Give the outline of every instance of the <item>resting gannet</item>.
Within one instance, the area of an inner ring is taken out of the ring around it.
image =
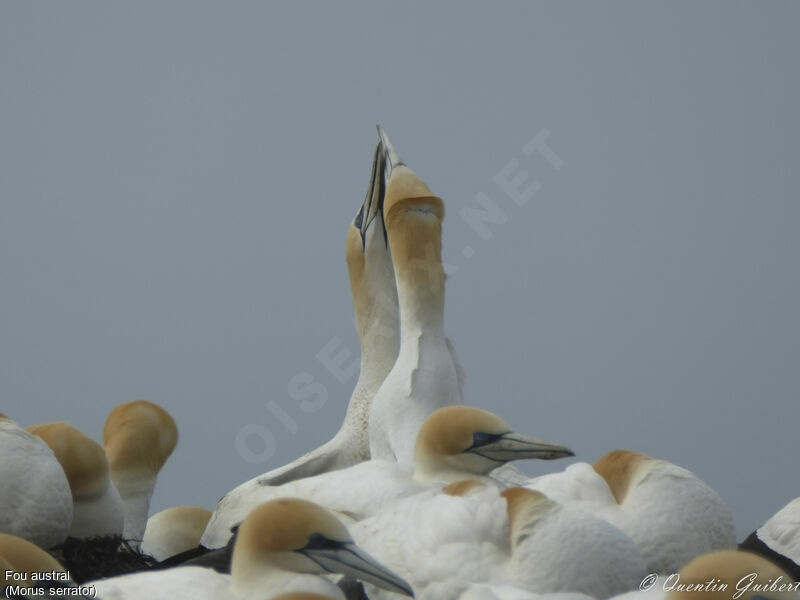
[[[96,581],[97,595],[106,600],[213,599],[269,598],[283,592],[305,592],[321,594],[344,600],[344,596],[336,585],[319,575],[340,573],[373,583],[384,589],[411,596],[409,585],[378,563],[355,544],[344,526],[326,510],[310,502],[292,498],[283,498],[264,503],[252,511],[241,525],[233,551],[230,577],[202,567],[183,567]]]
[[[361,363],[359,377],[350,399],[344,420],[337,434],[327,443],[286,465],[273,470],[256,478],[264,485],[276,485],[325,472],[337,470],[370,459],[367,426],[370,407],[373,397],[393,365],[397,356],[399,339],[397,293],[382,211],[385,191],[385,157],[379,144],[375,151],[370,181],[365,200],[348,229],[346,244],[346,260],[350,281],[361,353]]]
[[[392,461],[372,460],[340,470],[274,487],[246,484],[232,491],[219,502],[200,543],[207,548],[218,548],[225,545],[231,535],[230,529],[242,520],[255,506],[271,498],[287,496],[305,498],[358,520],[373,514],[383,505],[396,498],[420,492],[434,485],[487,475],[491,470],[509,461],[528,458],[553,459],[574,455],[568,448],[515,433],[509,424],[490,412],[466,406],[454,405],[439,409],[428,417],[416,438],[414,469]],[[491,482],[490,478],[484,476],[484,481]]]
[[[163,510],[148,519],[141,546],[142,552],[160,561],[176,555],[187,550],[197,547],[203,532],[211,516],[211,512],[205,508],[193,506],[179,506]]]
[[[772,600],[789,599],[796,600],[798,587],[789,574],[762,557],[752,553],[732,550],[725,550],[698,556],[678,572],[679,578],[668,577],[661,587],[668,592],[664,596],[665,600],[748,600],[755,597]],[[700,589],[680,589],[680,585],[700,585]],[[782,584],[784,589],[778,589]]]
[[[780,510],[761,527],[752,533],[748,537],[738,548],[761,555],[778,565],[789,573],[794,580],[800,581],[800,498],[796,498]]]
[[[68,573],[52,556],[34,544],[22,538],[8,534],[0,533],[0,598],[20,597],[14,593],[14,587],[26,588],[38,588],[34,593],[23,595],[34,597],[62,597],[65,595],[49,594],[49,587],[59,587],[70,588],[75,586],[68,578]]]
[[[577,463],[569,466],[565,471],[546,475],[530,480],[526,487],[537,490],[559,503],[577,507],[604,518],[627,534],[638,544],[650,573],[673,574],[693,558],[710,551],[735,548],[735,532],[732,514],[717,493],[690,471],[663,460],[657,460],[640,453],[626,450],[616,450],[602,457],[593,464]]]
[[[69,532],[73,517],[73,506],[70,488],[66,475],[52,451],[42,439],[27,432],[7,417],[0,419],[0,532],[19,536],[43,548],[50,548],[63,542]]]
[[[380,560],[408,580],[421,597],[438,600],[457,597],[475,584],[513,586],[523,592],[543,594],[567,592],[588,595],[601,599],[636,587],[648,572],[637,545],[622,532],[604,520],[574,509],[558,505],[537,492],[517,487],[501,491],[491,486],[448,486],[446,495],[420,495],[395,502],[373,517],[364,520],[350,527],[354,538]],[[370,598],[388,598],[369,590]]]
[[[176,424],[167,411],[155,404],[145,400],[138,400],[122,404],[113,409],[106,420],[103,432],[103,444],[110,464],[111,478],[124,503],[124,524],[123,537],[130,540],[141,540],[146,526],[150,499],[155,486],[157,475],[176,445],[178,434]]]
[[[444,204],[399,158],[384,131],[379,127],[380,145],[388,170],[383,212],[394,269],[400,312],[400,347],[396,362],[375,395],[369,415],[369,440],[371,457],[379,459],[395,460],[406,465],[412,465],[416,435],[426,418],[439,407],[462,403],[462,393],[457,365],[444,334],[444,308],[445,274],[441,258],[442,223],[445,211]]]
[[[124,514],[122,499],[110,479],[109,463],[103,447],[67,422],[54,423],[28,426],[27,431],[43,439],[51,449],[64,471],[71,490],[74,514],[69,534],[71,537],[82,538],[109,535],[121,535],[123,530]]]

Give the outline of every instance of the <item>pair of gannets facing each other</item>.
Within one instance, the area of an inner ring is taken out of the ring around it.
[[[761,556],[750,552],[734,550],[723,550],[702,555],[694,559],[677,573],[659,577],[656,581],[649,576],[644,583],[645,587],[653,585],[643,591],[634,591],[614,597],[613,600],[797,600],[800,596],[798,592],[798,583],[783,569]]]
[[[565,471],[541,476],[531,480],[525,487],[539,491],[560,504],[577,507],[607,520],[627,534],[640,548],[649,572],[660,574],[675,573],[695,557],[709,552],[735,548],[735,529],[731,512],[716,492],[691,472],[667,461],[654,459],[641,453],[625,450],[617,450],[605,455],[592,464],[578,463],[570,465]]]
[[[332,573],[342,573],[401,594],[414,595],[407,583],[378,563],[355,544],[344,526],[328,511],[310,502],[293,498],[283,498],[264,503],[250,513],[240,527],[233,552],[230,576],[199,567],[181,567],[95,581],[98,596],[108,600],[148,600],[189,598],[265,600],[283,592],[301,592],[321,594],[344,600],[344,596],[336,585],[320,576]]]
[[[515,433],[509,424],[490,412],[471,407],[457,405],[441,408],[428,417],[417,436],[414,469],[392,461],[372,460],[344,469],[274,487],[261,486],[249,482],[231,492],[219,502],[200,543],[207,548],[218,548],[225,545],[231,535],[230,529],[244,518],[252,508],[271,498],[288,496],[304,498],[358,520],[373,514],[391,500],[421,492],[431,487],[477,476],[487,482],[494,482],[486,474],[508,461],[528,458],[553,459],[575,455],[568,448]]]
[[[755,531],[751,533],[739,547],[742,550],[750,551],[765,557],[786,570],[794,580],[800,581],[800,498],[796,498],[780,510],[763,525]]]
[[[126,539],[141,540],[147,518],[149,503],[158,473],[177,443],[177,430],[174,420],[163,408],[144,400],[135,400],[118,406],[111,411],[105,423],[103,447],[68,423],[60,422],[29,426],[27,431],[43,440],[51,450],[65,475],[70,489],[73,513],[68,535],[78,538],[122,534]]]
[[[422,495],[397,501],[375,516],[352,525],[351,532],[357,542],[411,583],[418,597],[431,600],[447,600],[458,597],[476,587],[472,594],[491,586],[504,586],[509,594],[514,589],[527,594],[573,593],[604,599],[637,587],[648,572],[636,543],[607,521],[569,507],[561,506],[535,491],[517,487],[501,490],[472,480],[447,486],[443,495]],[[391,596],[371,590],[367,592],[373,600]]]
[[[68,480],[54,453],[41,438],[29,433],[3,414],[0,418],[0,505],[0,532],[21,537],[43,548],[49,548],[62,543],[69,533],[73,517],[73,504]]]

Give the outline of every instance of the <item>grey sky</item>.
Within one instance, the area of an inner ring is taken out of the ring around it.
[[[161,404],[175,416],[182,439],[162,474],[151,509],[192,503],[210,507],[235,484],[281,464],[326,440],[337,430],[355,378],[341,382],[315,357],[331,340],[358,356],[344,257],[345,232],[366,191],[377,123],[384,125],[403,160],[445,201],[444,260],[455,267],[447,286],[446,323],[468,373],[467,401],[500,414],[523,432],[569,445],[588,462],[615,448],[633,448],[692,469],[719,492],[735,513],[739,539],[798,494],[800,347],[797,169],[800,164],[799,6],[795,3],[639,3],[371,4],[211,3],[194,2],[66,3],[0,3],[0,409],[24,425],[65,419],[99,439],[106,414],[117,403],[143,397]],[[277,447],[269,463],[250,465],[236,449],[237,432],[255,424],[271,431]],[[307,414],[287,392],[291,378],[306,372],[325,387],[329,402]],[[508,163],[541,188],[522,208],[500,189],[494,178]],[[475,229],[459,213],[479,206],[478,192],[495,202],[498,223]],[[522,147],[545,129],[562,168]],[[533,474],[566,467],[564,462],[524,465]],[[297,425],[294,433],[275,416],[277,406]]]

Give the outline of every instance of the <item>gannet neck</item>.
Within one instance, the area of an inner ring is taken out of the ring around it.
[[[69,536],[80,538],[123,533],[124,509],[120,495],[110,480],[110,466],[103,447],[77,429],[65,421],[47,424],[29,426],[27,431],[43,439],[51,449],[62,467],[67,478],[72,494],[74,513]]]
[[[442,224],[445,212],[443,201],[432,194],[425,184],[407,166],[401,165],[393,170],[391,178],[387,185],[384,214],[395,274],[401,318],[401,340],[411,334],[429,332],[443,337],[443,320],[445,275],[441,257],[442,247]]]
[[[178,431],[174,421],[167,411],[155,404],[144,400],[138,400],[121,405],[112,410],[105,423],[103,434],[103,443],[109,461],[112,480],[124,502],[125,516],[124,537],[135,540],[141,540],[145,529],[150,498],[154,489],[158,473],[177,444]]]

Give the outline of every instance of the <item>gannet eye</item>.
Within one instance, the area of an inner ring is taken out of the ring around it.
[[[332,540],[319,533],[314,533],[309,536],[306,546],[302,550],[335,550],[342,547],[346,544],[340,541]]]
[[[504,434],[492,434],[484,432],[475,432],[473,435],[473,448],[478,447],[484,446],[491,443],[495,442],[502,438]]]

